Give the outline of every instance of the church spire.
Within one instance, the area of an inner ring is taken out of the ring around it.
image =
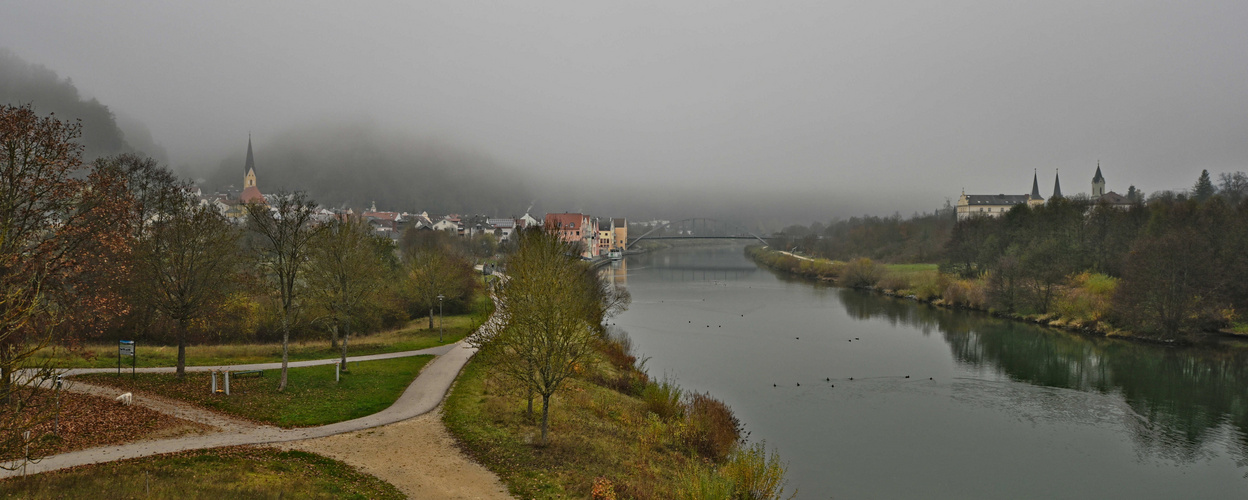
[[[1030,197],[1032,200],[1043,201],[1043,199],[1040,194],[1038,186],[1038,171],[1033,171],[1033,186],[1032,191]]]
[[[1055,181],[1054,190],[1052,198],[1059,198],[1063,197],[1060,187],[1060,168],[1055,177]]]
[[[252,148],[252,142],[250,134],[249,134],[247,150],[244,171],[245,176],[249,173],[255,170],[254,160]]]

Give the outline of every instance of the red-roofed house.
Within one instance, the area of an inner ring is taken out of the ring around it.
[[[552,213],[546,215],[544,225],[545,230],[557,234],[562,241],[580,245],[583,257],[591,258],[597,256],[597,232],[596,223],[588,215],[577,213]]]

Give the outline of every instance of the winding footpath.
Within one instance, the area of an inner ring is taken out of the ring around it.
[[[435,355],[398,399],[389,407],[377,413],[356,419],[315,427],[284,429],[273,426],[239,421],[210,412],[193,408],[165,398],[136,397],[134,402],[190,420],[203,422],[222,428],[222,432],[91,448],[47,457],[36,463],[28,464],[26,472],[32,474],[77,466],[184,451],[227,446],[268,444],[308,440],[375,428],[411,419],[428,413],[438,407],[462,368],[476,351],[461,341],[460,343],[420,350],[351,357],[348,362],[388,359],[421,355]],[[228,369],[232,371],[280,369],[281,363],[186,367],[187,371],[207,371]],[[118,391],[76,382],[79,390],[112,397]],[[337,363],[338,359],[289,362],[290,367],[314,366]],[[71,375],[111,371],[106,369],[70,369],[64,374]],[[136,369],[144,373],[166,373],[175,371],[173,367]],[[20,469],[15,471],[0,470],[0,478],[22,475]]]

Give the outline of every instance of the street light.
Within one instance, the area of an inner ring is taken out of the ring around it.
[[[443,323],[444,319],[443,308],[443,302],[444,296],[440,294],[436,297],[439,301],[439,343],[443,342]]]

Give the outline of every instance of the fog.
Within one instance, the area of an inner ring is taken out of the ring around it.
[[[375,155],[395,160],[382,169],[366,161],[355,166],[379,192],[321,192],[329,204],[379,198],[420,205],[423,191],[385,194],[387,179],[409,164],[422,177],[443,168],[494,176],[517,188],[479,211],[578,210],[636,218],[714,215],[806,222],[840,216],[933,210],[961,193],[1025,193],[1036,170],[1046,197],[1059,168],[1065,193],[1086,192],[1098,160],[1112,190],[1122,193],[1132,184],[1145,191],[1191,187],[1202,168],[1215,173],[1248,169],[1248,39],[1246,2],[1151,2],[1127,1],[1013,2],[401,2],[360,4],[340,2],[18,2],[0,15],[0,46],[73,82],[81,93],[151,131],[144,148],[164,148],[171,165],[187,174],[211,178],[230,161],[240,164],[250,132],[263,185],[310,189],[306,180],[350,178],[339,159],[362,144],[390,148]],[[476,205],[461,175],[444,191],[460,198],[438,204]],[[330,151],[323,146],[336,131],[360,140]],[[295,163],[293,144],[318,158]],[[434,169],[427,159],[446,155],[456,159]]]

